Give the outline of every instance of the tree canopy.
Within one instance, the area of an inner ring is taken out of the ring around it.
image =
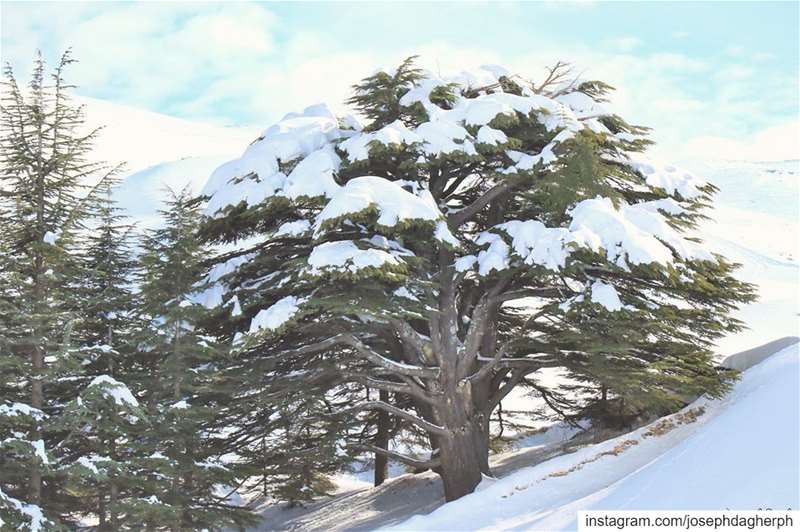
[[[353,116],[337,117],[325,104],[288,114],[249,146],[241,157],[218,168],[204,189],[207,219],[200,233],[221,250],[209,273],[205,304],[219,309],[216,332],[235,344],[236,371],[253,376],[248,384],[279,403],[291,391],[318,395],[323,406],[314,414],[323,422],[356,422],[377,409],[428,433],[432,456],[422,461],[392,453],[393,458],[440,471],[448,500],[472,491],[488,468],[488,419],[501,400],[519,383],[535,385],[538,370],[558,367],[603,398],[616,397],[635,410],[674,405],[697,393],[721,394],[726,380],[713,369],[711,347],[717,338],[742,326],[730,312],[753,297],[752,287],[733,278],[734,265],[706,250],[692,232],[711,202],[716,187],[685,171],[646,160],[647,129],[629,124],[609,109],[606,99],[612,88],[603,82],[571,78],[567,65],[557,63],[538,84],[494,65],[446,78],[418,69],[411,57],[393,71],[380,71],[356,85],[350,102],[366,123]],[[388,392],[394,400],[353,399],[354,385]]]

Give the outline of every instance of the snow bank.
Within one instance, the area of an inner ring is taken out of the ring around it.
[[[800,460],[797,449],[800,433],[800,352],[794,344],[746,371],[729,395],[721,400],[700,399],[682,411],[633,432],[517,472],[492,483],[480,491],[445,505],[428,515],[414,517],[397,526],[395,530],[509,530],[513,529],[575,530],[578,510],[717,509],[797,508],[800,504]]]
[[[721,362],[721,366],[742,371],[760,363],[771,356],[777,351],[784,349],[800,342],[800,338],[794,336],[781,338],[760,346],[728,356]]]

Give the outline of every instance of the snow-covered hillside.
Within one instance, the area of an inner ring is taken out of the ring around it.
[[[477,492],[442,507],[428,515],[411,518],[395,528],[402,531],[463,530],[573,530],[577,528],[576,517],[578,510],[621,509],[718,509],[797,508],[800,504],[800,460],[796,445],[800,438],[800,352],[796,343],[746,371],[729,396],[720,401],[700,399],[680,412],[630,433],[521,470],[497,481],[484,481]]]
[[[156,223],[156,212],[165,196],[164,190],[166,186],[179,190],[188,184],[194,192],[198,192],[213,170],[226,161],[240,154],[244,149],[260,132],[257,128],[241,127],[223,127],[189,121],[98,99],[80,97],[75,100],[84,106],[88,128],[103,127],[95,146],[94,157],[110,164],[125,163],[122,181],[115,193],[116,200],[141,227],[148,227]]]
[[[721,356],[759,345],[784,336],[797,336],[800,330],[798,282],[800,275],[800,160],[775,162],[691,162],[688,167],[720,188],[710,220],[702,226],[702,236],[711,250],[721,253],[729,259],[742,264],[738,277],[758,286],[759,300],[741,309],[736,315],[748,325],[749,330],[721,339],[717,351]]]

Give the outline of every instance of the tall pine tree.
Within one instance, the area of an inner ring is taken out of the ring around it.
[[[0,392],[3,402],[0,412],[0,487],[7,498],[20,501],[29,516],[41,511],[54,521],[70,511],[70,499],[60,487],[63,477],[53,451],[63,435],[53,427],[65,404],[76,395],[81,371],[81,355],[73,337],[80,302],[77,289],[82,272],[76,239],[90,210],[94,195],[91,185],[108,179],[117,170],[90,160],[92,146],[99,130],[86,131],[81,108],[72,104],[68,95],[71,88],[64,80],[64,71],[73,61],[66,52],[52,74],[47,76],[44,60],[38,55],[28,90],[20,89],[10,65],[5,66],[0,129],[0,265]],[[17,526],[33,526],[29,523],[14,521]]]
[[[241,482],[235,463],[227,463],[222,460],[225,450],[214,443],[222,438],[217,418],[227,396],[218,389],[218,360],[224,356],[224,349],[210,336],[202,334],[201,325],[208,311],[197,302],[204,290],[205,268],[203,263],[210,251],[199,240],[196,233],[200,217],[198,207],[191,202],[188,189],[172,194],[162,214],[162,227],[151,232],[144,239],[139,283],[142,315],[146,325],[138,339],[141,364],[139,386],[146,399],[145,407],[152,429],[137,443],[139,456],[145,458],[148,468],[142,475],[147,495],[135,511],[136,518],[150,527],[169,530],[214,529],[251,522],[251,514],[226,498],[227,493]]]
[[[68,404],[59,424],[64,436],[59,445],[62,460],[70,474],[64,492],[73,496],[71,508],[75,515],[96,516],[101,530],[115,530],[136,524],[124,518],[131,512],[125,507],[139,496],[141,489],[136,489],[139,469],[134,452],[136,440],[147,431],[149,421],[134,395],[126,386],[135,374],[137,351],[134,334],[139,323],[133,282],[137,270],[133,229],[112,199],[112,182],[104,183],[92,207],[92,217],[82,235],[80,253],[82,274],[75,288],[80,297],[73,335],[81,353],[83,371],[80,379],[84,384],[81,394]]]

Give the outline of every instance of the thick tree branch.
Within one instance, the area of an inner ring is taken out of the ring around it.
[[[484,336],[487,332],[489,325],[490,318],[493,314],[493,309],[499,304],[498,299],[499,294],[507,287],[511,279],[509,275],[506,275],[487,291],[476,306],[473,312],[472,317],[465,341],[465,355],[463,359],[460,363],[459,367],[463,372],[467,372],[479,355],[480,347]]]
[[[287,352],[287,356],[294,356],[321,352],[331,348],[337,345],[347,345],[353,348],[359,356],[392,373],[425,378],[435,378],[438,374],[438,369],[418,366],[396,362],[381,355],[369,348],[352,334],[342,333],[322,341],[307,345]]]
[[[451,229],[456,229],[464,223],[469,220],[489,204],[513,188],[515,184],[511,181],[505,180],[494,186],[468,206],[448,216],[448,224]]]
[[[385,449],[369,444],[354,444],[347,447],[351,449],[376,453],[381,454],[405,464],[412,467],[424,470],[436,468],[440,465],[440,460],[437,458],[425,461],[419,460]]]
[[[436,378],[438,375],[438,369],[411,365],[393,361],[385,357],[370,349],[353,335],[349,334],[343,334],[343,343],[352,346],[360,356],[381,367],[393,373],[397,373],[403,375],[427,378]]]
[[[447,435],[450,433],[444,428],[424,420],[408,412],[387,403],[380,401],[368,401],[345,409],[337,413],[338,416],[350,412],[356,412],[366,410],[381,410],[406,420],[416,425],[426,431],[438,435]]]
[[[508,349],[509,345],[508,343],[496,350],[494,357],[486,364],[482,366],[479,370],[469,377],[469,381],[477,381],[490,374],[493,369],[498,366]],[[478,360],[481,360],[480,356]]]
[[[401,376],[405,383],[399,383],[381,379],[377,379],[372,376],[354,373],[345,373],[344,376],[347,380],[358,382],[369,387],[390,392],[401,393],[409,395],[420,399],[431,404],[436,404],[435,399],[421,387],[415,384],[409,377]]]
[[[416,353],[418,358],[424,363],[429,364],[435,363],[434,358],[430,352],[430,341],[424,338],[407,322],[398,318],[394,318],[390,317],[387,321],[400,338],[403,343],[413,348]]]

